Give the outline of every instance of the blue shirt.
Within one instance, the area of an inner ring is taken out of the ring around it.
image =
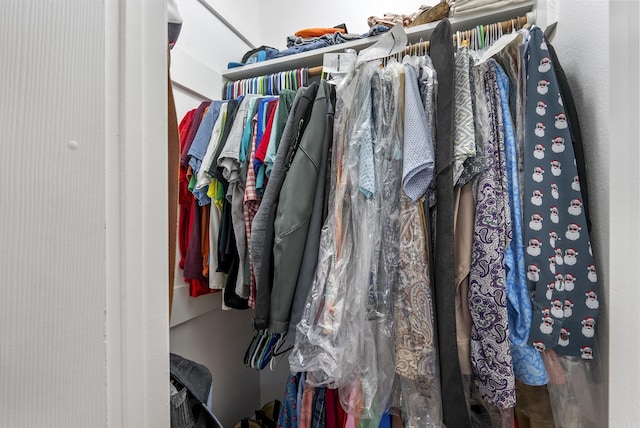
[[[540,353],[527,344],[531,324],[532,306],[527,286],[522,223],[522,215],[518,174],[518,162],[516,150],[515,134],[509,106],[509,78],[497,62],[493,62],[496,69],[503,118],[505,149],[505,155],[508,189],[509,204],[511,209],[512,239],[505,252],[507,305],[512,358],[515,377],[525,384],[537,386],[546,384],[549,379]]]
[[[204,116],[188,152],[189,162],[195,177],[200,169],[204,157],[211,139],[213,128],[215,123],[218,118],[221,108],[225,101],[212,101],[207,112]],[[200,206],[211,204],[211,200],[207,195],[207,188],[203,189],[194,189],[193,193]]]

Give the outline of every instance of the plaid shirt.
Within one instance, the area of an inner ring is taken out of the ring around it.
[[[250,151],[249,166],[246,179],[243,210],[244,214],[245,226],[247,242],[247,248],[251,248],[251,228],[253,220],[258,210],[260,202],[259,196],[256,190],[256,177],[253,165],[255,157],[255,150],[257,134],[257,119],[254,115],[252,126],[252,137]],[[249,256],[250,277],[250,294],[248,302],[250,308],[255,308],[256,292],[256,282],[254,272],[253,262],[251,258],[250,252],[248,252]]]

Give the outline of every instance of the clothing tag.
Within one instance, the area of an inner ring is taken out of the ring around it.
[[[324,54],[323,59],[323,72],[327,74],[343,74],[348,73],[352,70],[355,65],[357,57],[355,53],[343,52],[345,53],[328,53]]]
[[[356,66],[358,66],[362,63],[382,58],[396,54],[403,51],[407,44],[408,40],[403,27],[399,23],[390,30],[382,35],[382,37],[373,45],[361,51],[358,55]]]

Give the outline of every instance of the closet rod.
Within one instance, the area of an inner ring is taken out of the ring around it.
[[[307,75],[310,77],[319,76],[321,75],[323,71],[323,67],[321,66],[317,66],[315,67],[311,67],[307,68]],[[252,79],[258,77],[265,77],[270,76],[273,74],[278,74],[276,73],[272,73],[268,74],[259,76],[255,76],[245,79],[240,79],[238,80],[243,80]],[[300,69],[295,69],[291,70],[284,70],[281,72],[291,72],[299,70]],[[235,81],[230,81],[226,84],[232,83]]]
[[[308,68],[308,76],[310,77],[319,76],[321,75],[323,71],[323,67],[322,66],[318,66],[316,67],[312,67]]]
[[[491,24],[483,24],[486,25],[492,25],[497,24],[501,26],[503,33],[507,33],[511,31],[514,27],[514,25],[521,28],[528,23],[528,16],[521,16],[519,17]],[[430,43],[428,40],[424,42],[420,42],[408,45],[403,52],[403,54],[409,54],[417,48],[419,49],[422,48],[428,51]],[[470,29],[459,32],[462,34],[464,34],[471,31],[475,31],[475,27]],[[456,41],[456,35],[454,32],[453,37],[454,44]]]

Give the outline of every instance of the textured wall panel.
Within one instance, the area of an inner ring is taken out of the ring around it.
[[[3,135],[0,169],[0,338],[0,427],[106,426],[106,357],[104,341],[105,297],[104,122],[104,37],[103,6],[100,1],[13,1],[3,2],[3,15],[0,36],[3,41],[3,53],[0,62],[0,125]]]

